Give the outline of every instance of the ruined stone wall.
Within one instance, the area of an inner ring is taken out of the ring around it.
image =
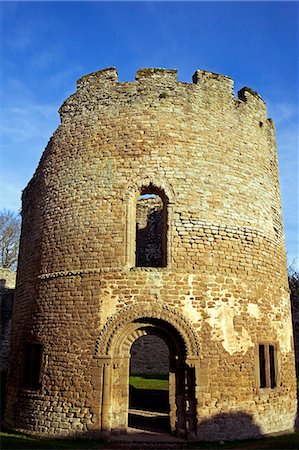
[[[295,357],[297,369],[297,380],[299,375],[299,272],[293,272],[289,277],[291,302],[292,310],[292,317],[293,325],[294,341]]]
[[[147,375],[160,374],[164,375],[169,373],[169,352],[165,343],[162,339],[155,336],[142,336],[134,342],[131,349],[130,372],[131,375]]]
[[[16,281],[16,273],[10,270],[11,269],[0,268],[0,285],[2,288],[11,289],[15,289]]]
[[[150,333],[151,328],[176,336],[177,352],[185,356],[185,364],[195,368],[194,402],[197,438],[211,439],[243,438],[292,429],[296,413],[296,390],[292,330],[278,176],[274,124],[267,116],[265,104],[257,94],[247,88],[240,91],[236,99],[233,95],[233,81],[228,77],[197,70],[191,84],[177,82],[176,71],[157,69],[143,69],[137,73],[136,82],[118,83],[116,69],[108,69],[85,76],[78,81],[77,90],[60,108],[61,124],[49,142],[34,176],[23,194],[23,222],[17,291],[14,311],[13,342],[5,421],[8,427],[45,435],[65,435],[126,428],[124,398],[126,390],[128,347],[143,331]],[[139,194],[149,192],[160,194],[166,207],[165,264],[160,267],[136,267],[136,205]],[[24,343],[43,344],[39,389],[23,389],[22,384],[25,363]],[[258,372],[258,344],[274,344],[276,361],[276,387],[260,388]],[[116,334],[98,356],[96,348],[108,324],[120,315],[121,319],[113,328]],[[179,349],[188,329],[198,344]],[[140,320],[140,329],[129,333]],[[127,324],[133,310],[137,315]],[[168,316],[173,322],[168,328]]]
[[[8,369],[8,360],[10,349],[11,324],[13,303],[15,283],[16,279],[16,273],[8,269],[0,268],[0,300],[1,316],[0,320],[1,324],[1,329],[0,336],[1,334],[0,349],[0,370],[6,372]]]
[[[166,238],[163,225],[163,203],[161,198],[157,196],[142,196],[137,200],[136,209],[136,266],[143,267],[160,267],[164,265],[163,258],[163,246]]]

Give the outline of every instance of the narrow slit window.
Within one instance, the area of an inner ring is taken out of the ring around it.
[[[270,374],[270,386],[271,388],[275,388],[276,386],[276,381],[275,364],[274,347],[273,345],[269,345],[269,356]]]
[[[24,359],[24,367],[23,386],[24,388],[34,390],[38,390],[40,386],[41,363],[42,361],[42,344],[28,344],[25,346]]]
[[[167,214],[166,202],[160,194],[152,191],[150,187],[142,191],[137,201],[136,208],[136,267],[165,267],[166,265]]]
[[[276,373],[276,349],[275,345],[271,344],[259,344],[258,348],[259,354],[259,388],[275,388],[277,384],[276,379],[277,374]]]
[[[265,354],[265,346],[263,345],[259,345],[259,361],[260,379],[260,387],[262,388],[266,387],[266,373]]]

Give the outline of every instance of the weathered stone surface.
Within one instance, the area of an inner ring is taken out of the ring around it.
[[[230,78],[203,71],[196,71],[192,84],[177,82],[176,72],[160,69],[141,69],[134,82],[118,83],[116,69],[111,68],[82,77],[78,82],[77,90],[60,108],[61,124],[49,142],[36,172],[23,194],[23,223],[18,280],[13,320],[13,341],[5,420],[8,427],[42,435],[67,435],[125,430],[128,422],[128,377],[131,345],[141,336],[154,335],[163,339],[169,348],[170,424],[172,430],[192,438],[217,440],[249,437],[293,429],[296,411],[296,390],[292,330],[279,190],[275,133],[273,122],[267,118],[265,105],[259,95],[245,87],[236,99],[232,95],[233,82]],[[136,205],[139,194],[157,194],[162,200],[162,262],[159,267],[136,267]],[[22,389],[25,361],[24,344],[43,344],[39,389]],[[260,388],[258,344],[275,347],[276,387]]]
[[[11,323],[13,304],[15,284],[16,282],[16,273],[8,269],[0,268],[0,299],[1,315],[0,320],[1,324],[1,328],[0,355],[0,370],[6,372],[8,368],[8,360],[10,349]]]

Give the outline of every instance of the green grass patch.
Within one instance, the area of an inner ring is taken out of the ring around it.
[[[169,389],[168,374],[158,375],[146,375],[142,374],[144,375],[138,375],[130,376],[130,380],[129,381],[130,385],[136,389],[157,390],[162,390],[166,391]]]
[[[13,434],[2,432],[0,432],[1,442],[1,450],[12,449],[16,450],[37,449],[102,449],[105,445],[103,440],[83,439],[41,439],[29,437],[19,434]]]

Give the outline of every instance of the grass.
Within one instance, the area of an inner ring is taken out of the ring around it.
[[[104,441],[100,440],[84,439],[41,439],[29,437],[19,434],[13,434],[2,432],[0,432],[1,442],[1,450],[12,449],[19,449],[23,450],[30,449],[94,449],[100,449],[104,448]]]
[[[168,374],[162,375],[148,375],[140,374],[142,375],[134,376],[130,376],[129,384],[136,389],[156,390],[160,390],[167,391],[169,387],[168,376]]]
[[[105,441],[88,439],[39,439],[23,436],[25,435],[12,434],[0,432],[1,440],[1,449],[4,450],[12,449],[16,450],[19,449],[23,450],[30,449],[80,449],[84,450],[95,449],[105,449]],[[213,443],[207,442],[191,442],[187,443],[187,448],[195,450],[198,449],[221,449],[225,450],[230,449],[253,449],[257,450],[267,449],[272,450],[279,449],[290,450],[299,448],[299,433],[296,433],[288,435],[267,438],[242,441],[225,442],[221,443],[217,442]]]

